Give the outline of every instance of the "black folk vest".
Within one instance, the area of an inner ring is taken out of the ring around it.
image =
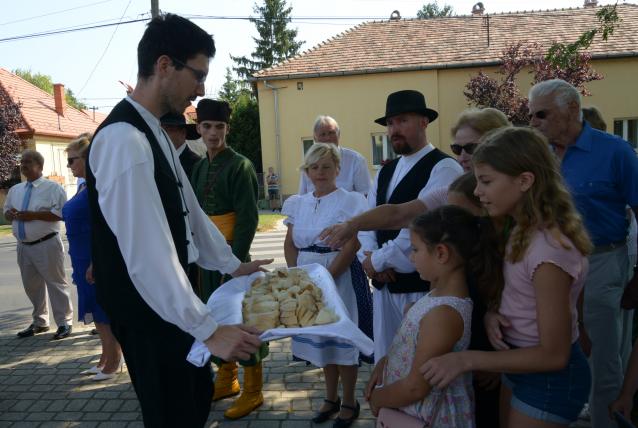
[[[160,321],[159,317],[142,298],[131,281],[126,265],[114,234],[106,222],[99,205],[95,177],[87,160],[86,165],[86,180],[91,217],[93,274],[96,282],[96,292],[98,302],[110,317],[121,322],[145,322]],[[144,133],[149,142],[153,155],[155,184],[157,188],[168,223],[171,235],[168,239],[172,239],[181,265],[186,268],[188,260],[186,233],[186,219],[187,211],[183,207],[180,189],[182,185],[175,176],[154,134],[148,125],[132,104],[124,100],[119,102],[101,125],[97,129],[95,135],[103,128],[111,124],[121,122],[128,123]],[[166,263],[166,260],[154,260],[149,259],[148,263]],[[162,293],[161,284],[157,284],[157,292]],[[135,221],[143,222],[144,218],[139,218]],[[93,148],[93,143],[88,150]]]
[[[419,193],[425,186],[429,180],[433,168],[440,161],[450,157],[441,151],[435,148],[416,163],[397,185],[387,201],[386,200],[387,191],[398,163],[399,159],[395,159],[386,165],[380,170],[377,183],[377,197],[376,202],[377,206],[384,204],[400,204],[417,199]],[[395,273],[396,282],[384,284],[377,281],[372,281],[375,288],[380,289],[387,285],[389,293],[401,293],[424,292],[429,291],[430,283],[421,279],[417,271],[410,273]],[[377,245],[380,249],[385,242],[395,239],[401,230],[376,230]]]

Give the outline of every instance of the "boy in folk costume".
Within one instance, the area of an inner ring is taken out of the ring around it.
[[[224,236],[231,247],[234,255],[241,260],[249,260],[249,250],[257,228],[258,220],[257,200],[258,196],[258,185],[256,173],[251,161],[227,146],[226,139],[229,132],[230,106],[224,101],[202,99],[197,106],[197,129],[207,147],[207,156],[194,166],[191,178],[192,185],[201,207]],[[262,370],[261,359],[268,354],[268,347],[264,344],[258,353],[253,355],[249,361],[240,362],[245,368],[243,393],[225,413],[226,417],[233,419],[243,417],[263,403],[262,388]],[[219,366],[213,401],[236,395],[240,392],[240,386],[237,378],[238,368],[235,362],[228,363],[221,360],[214,360]],[[218,288],[225,279],[219,272],[200,269],[199,283],[196,287],[200,298],[206,303],[214,290]]]

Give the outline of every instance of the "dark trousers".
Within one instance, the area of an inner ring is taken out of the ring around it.
[[[141,407],[145,427],[204,427],[209,414],[213,392],[213,385],[210,363],[199,369],[185,360],[193,341],[193,337],[185,333],[172,324],[159,320],[150,325],[141,323],[133,325],[118,322],[116,318],[111,319],[111,330],[121,345],[130,376]]]
[[[499,422],[500,386],[488,391],[480,388],[475,381],[473,385],[475,397],[475,420],[476,428],[498,428],[500,424]]]

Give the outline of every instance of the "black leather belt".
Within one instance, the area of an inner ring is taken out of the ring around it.
[[[26,242],[22,241],[21,244],[28,245],[34,245],[45,241],[50,239],[54,237],[58,234],[57,232],[53,232],[49,234],[48,234],[43,237],[39,239],[34,241]]]
[[[595,246],[594,250],[593,250],[592,254],[597,254],[602,253],[609,252],[626,245],[626,241],[621,241],[617,242],[603,245]]]

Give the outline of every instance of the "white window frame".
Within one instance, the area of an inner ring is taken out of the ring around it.
[[[382,143],[382,160],[390,160],[394,159],[399,156],[392,151],[391,144],[388,139],[387,134],[383,132],[379,132],[375,133],[371,133],[371,155],[370,157],[373,169],[378,170],[383,166],[380,164],[375,164],[374,154],[375,152],[376,140],[380,139]]]
[[[308,149],[314,144],[314,138],[312,137],[302,137],[301,140],[301,156],[302,162],[304,159]],[[306,143],[310,142],[310,143],[306,148]]]
[[[629,142],[636,151],[638,151],[638,141],[635,141],[632,145],[632,143],[629,139],[629,121],[637,121],[636,126],[638,126],[638,117],[630,117],[626,118],[613,118],[613,133],[618,136]],[[622,130],[620,135],[616,133],[616,122],[622,122]]]

